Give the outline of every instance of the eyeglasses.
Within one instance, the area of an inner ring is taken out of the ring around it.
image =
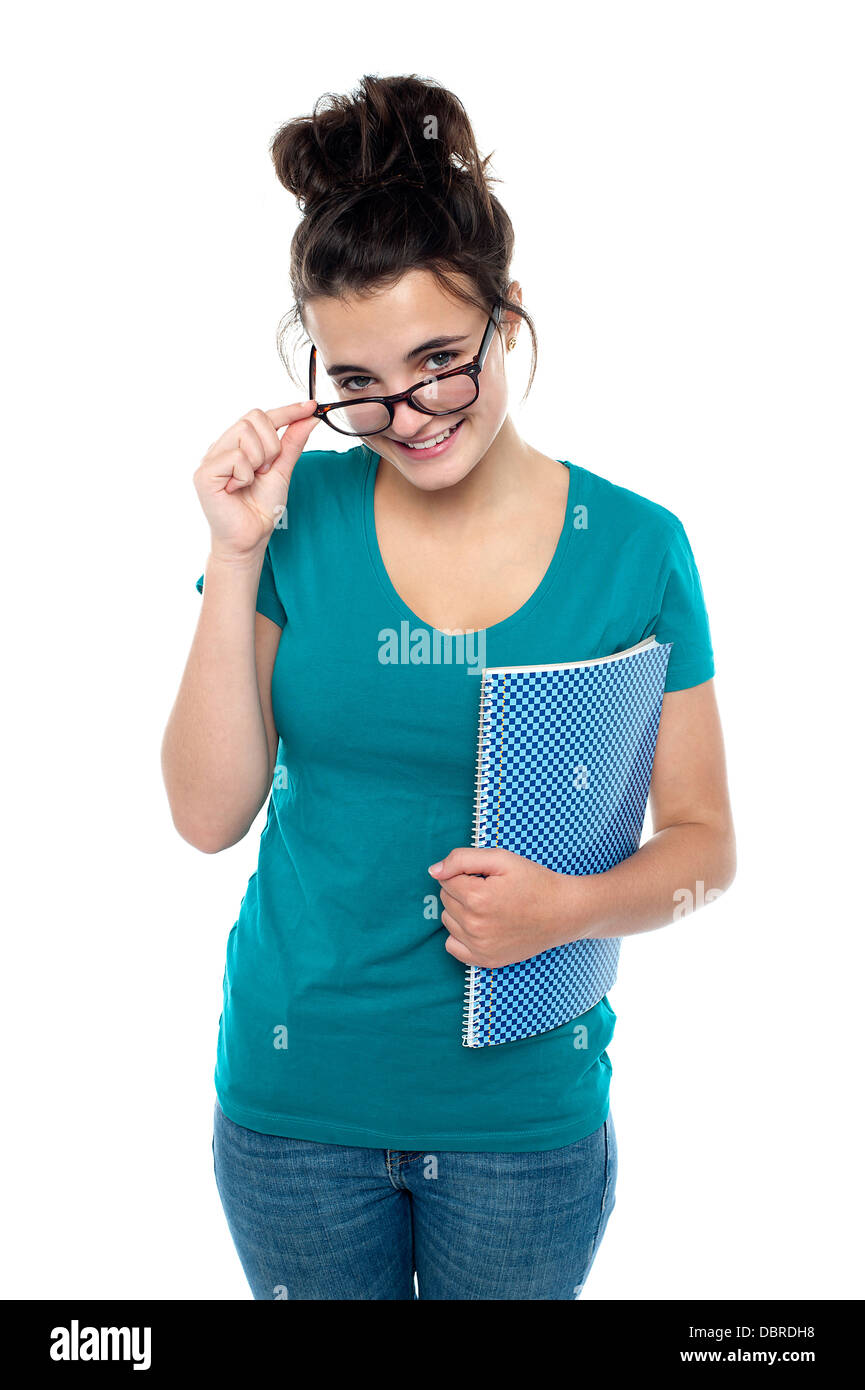
[[[426,415],[445,415],[470,406],[479,396],[479,376],[501,314],[501,305],[496,305],[491,314],[478,353],[470,362],[427,378],[404,391],[390,396],[369,396],[348,402],[342,401],[317,405],[313,414],[339,433],[356,436],[370,436],[386,431],[393,423],[396,404],[404,400],[414,409]],[[309,399],[315,399],[316,361],[317,350],[314,343],[311,348],[309,368]]]

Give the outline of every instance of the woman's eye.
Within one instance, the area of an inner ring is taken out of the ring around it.
[[[441,371],[449,365],[451,359],[458,355],[454,351],[442,350],[431,355],[426,362],[431,363],[438,358],[445,358],[449,360],[442,362],[438,362],[434,365],[433,370]]]
[[[344,390],[355,391],[368,391],[371,378],[363,376],[358,376],[345,379],[339,383],[339,388]],[[360,386],[356,385],[357,382],[366,383]]]

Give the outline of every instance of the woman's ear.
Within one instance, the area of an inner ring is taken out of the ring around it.
[[[520,325],[522,321],[519,315],[506,311],[502,316],[500,324],[506,346],[510,350],[512,343],[515,347]],[[522,305],[522,291],[520,283],[514,279],[509,285],[507,291],[507,298]]]

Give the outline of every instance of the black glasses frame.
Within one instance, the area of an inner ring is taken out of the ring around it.
[[[477,401],[479,393],[479,376],[502,313],[501,305],[496,305],[490,317],[478,352],[469,363],[431,375],[404,391],[390,396],[366,396],[317,405],[312,415],[321,419],[337,432],[352,437],[366,437],[381,433],[390,428],[393,423],[396,404],[406,400],[412,408],[424,414],[434,416],[454,413],[454,408],[444,411],[435,411],[416,402],[413,398],[413,393],[428,386],[433,382],[461,375],[468,375],[473,381],[475,393],[473,399],[458,409],[463,409]],[[388,422],[379,429],[359,436],[355,431],[343,430],[327,418],[332,410],[353,404],[377,403],[385,406],[389,416]],[[315,399],[316,362],[317,350],[312,343],[309,366],[309,399]]]

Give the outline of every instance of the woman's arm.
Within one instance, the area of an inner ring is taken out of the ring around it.
[[[736,874],[736,842],[727,779],[723,739],[713,679],[688,689],[664,695],[650,788],[653,834],[636,853],[606,872],[574,881],[572,921],[580,922],[578,935],[592,937],[626,936],[659,927],[711,900],[730,886]]]
[[[263,552],[241,560],[219,558],[211,554],[206,565],[201,612],[182,680],[162,741],[162,769],[173,821],[181,836],[203,852],[216,853],[238,842],[247,832],[270,791],[278,744],[271,704],[272,672],[282,629],[255,609],[263,558]]]
[[[653,836],[632,855],[605,872],[579,876],[558,873],[503,849],[458,848],[429,870],[442,886],[442,923],[449,933],[445,949],[465,963],[496,968],[579,938],[621,937],[663,926],[684,912],[703,905],[729,886],[736,873],[736,845],[728,791],[722,734],[713,683],[712,679],[695,687],[664,695],[650,789]]]
[[[282,628],[256,610],[264,560],[278,520],[285,511],[292,472],[316,422],[313,399],[267,411],[255,408],[236,421],[211,445],[194,474],[194,484],[211,530],[211,547],[205,571],[201,612],[183,677],[163,738],[161,761],[173,821],[181,836],[203,852],[216,853],[243,839],[269,792],[278,745],[271,706],[271,680]]]

